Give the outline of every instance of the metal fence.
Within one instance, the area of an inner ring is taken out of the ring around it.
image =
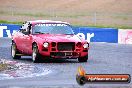
[[[41,12],[37,12],[33,13],[35,11],[29,12],[25,10],[24,12],[21,11],[11,10],[7,12],[1,11],[0,14],[0,19],[4,20],[4,19],[12,21],[12,20],[15,21],[21,21],[41,19],[46,19],[50,20],[48,19],[55,20],[60,20],[69,22],[75,25],[88,26],[90,25],[95,26],[101,25],[104,26],[127,26],[132,27],[132,13],[126,14],[128,13],[112,13],[90,12],[85,12],[87,11],[80,13],[82,12],[66,11],[67,12],[61,11],[55,11],[53,10]]]
[[[98,25],[107,26],[127,26],[132,27],[132,14],[123,14],[107,13],[101,13],[93,12],[95,13],[90,13],[79,15],[78,14],[74,16],[70,15],[72,16],[59,16],[54,14],[51,18],[50,16],[50,19],[57,20],[62,20],[70,22],[76,25],[84,25],[89,26],[87,25],[100,26]]]

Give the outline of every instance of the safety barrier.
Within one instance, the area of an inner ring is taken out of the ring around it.
[[[124,29],[126,30],[120,29],[118,31],[118,43],[123,44],[132,44],[132,28],[131,30],[129,29]]]
[[[89,27],[74,27],[73,29],[75,33],[76,34],[82,37],[83,38],[84,38],[89,42],[105,42],[114,43],[118,43],[118,30],[115,28],[103,28]]]
[[[130,44],[132,44],[132,30],[125,30],[113,28],[104,28],[88,27],[73,27],[73,29],[74,33],[82,38],[86,39],[89,42],[102,42],[115,43]],[[11,37],[11,35],[15,32],[20,29],[21,25],[7,24],[0,24],[0,37]]]
[[[0,24],[0,37],[11,37],[11,35],[15,32],[20,29],[21,26],[20,25],[8,24]]]

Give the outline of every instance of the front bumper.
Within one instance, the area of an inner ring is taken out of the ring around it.
[[[52,58],[77,58],[81,55],[79,53],[73,52],[51,52],[50,55]]]
[[[65,51],[61,52],[45,52],[41,51],[40,53],[41,55],[50,57],[55,58],[70,58],[68,59],[73,58],[83,57],[88,55],[88,52],[69,52]]]
[[[70,42],[72,43],[59,43],[61,44],[57,43],[53,43],[53,41],[49,46],[48,48],[44,48],[43,46],[39,47],[39,52],[41,55],[50,57],[55,58],[73,58],[84,57],[88,55],[88,49],[90,48],[83,48],[83,46],[79,47],[77,47],[77,44]]]

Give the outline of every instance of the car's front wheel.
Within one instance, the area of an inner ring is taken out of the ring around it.
[[[79,57],[78,60],[80,62],[87,62],[88,58],[88,55],[84,57]]]
[[[41,54],[40,56],[38,48],[36,44],[34,44],[33,47],[32,57],[32,61],[35,63],[39,62],[39,61],[41,57]]]
[[[19,52],[17,50],[16,44],[13,42],[12,41],[11,50],[11,54],[13,59],[17,59],[21,58],[21,56],[17,54],[19,54]]]

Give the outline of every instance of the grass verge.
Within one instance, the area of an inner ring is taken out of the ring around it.
[[[13,21],[1,20],[0,19],[0,23],[3,24],[15,24],[22,25],[23,22]]]
[[[82,26],[88,27],[92,27],[105,28],[112,28],[125,29],[132,29],[132,26],[127,26],[117,25],[113,26],[109,25],[96,25],[95,27],[94,23],[92,26],[92,24],[90,25],[86,25],[74,24],[73,22],[73,26],[80,26],[84,27]],[[3,23],[6,24],[15,24],[22,25],[23,22],[19,21],[10,21],[4,20],[0,20],[0,23],[3,24]]]

